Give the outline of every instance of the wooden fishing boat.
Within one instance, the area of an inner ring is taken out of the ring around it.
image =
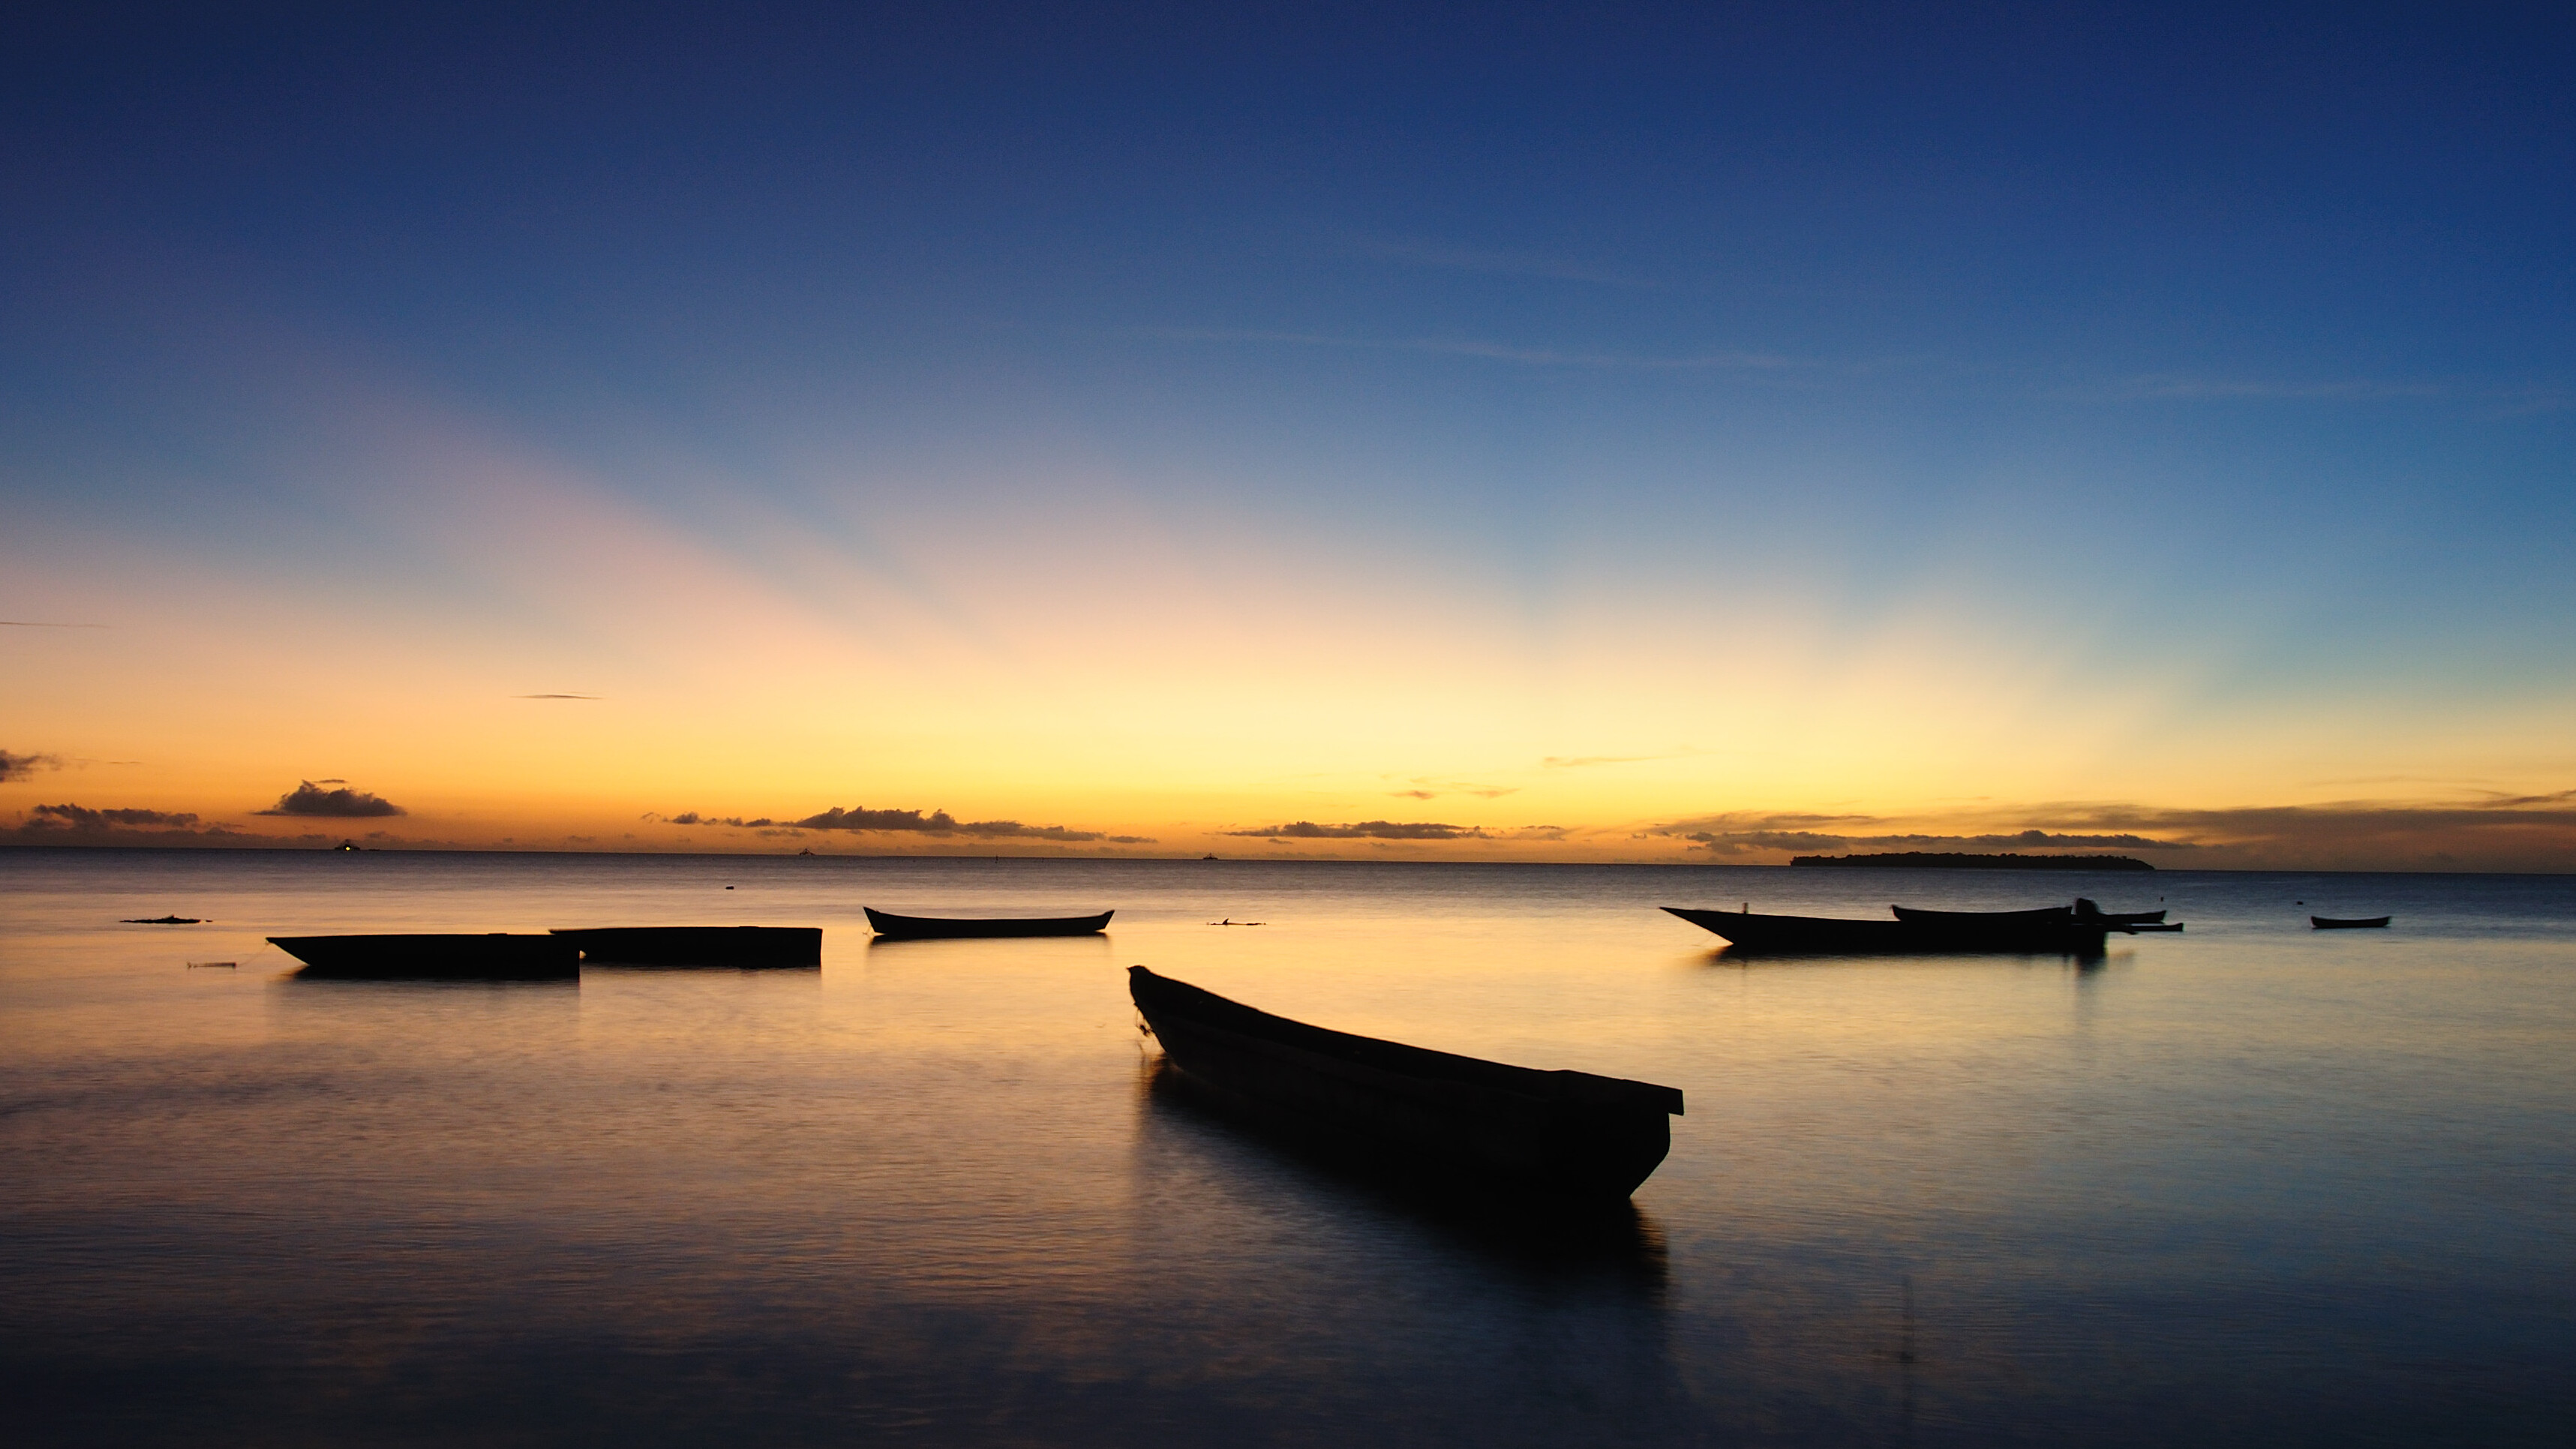
[[[2389,925],[2392,918],[2388,916],[2369,918],[2334,918],[2311,916],[2312,929],[2357,929],[2384,928]]]
[[[2107,928],[2101,921],[2079,918],[2068,908],[1993,916],[1962,912],[1946,920],[1894,919],[1883,921],[1741,913],[1664,906],[1665,911],[1721,937],[1740,952],[1787,954],[1874,954],[2019,953],[2097,955],[2102,951]]]
[[[1996,912],[1943,911],[1897,905],[1890,908],[1898,920],[1939,925],[1975,922],[2013,923],[2063,919],[2070,914],[2069,908],[2055,907]],[[2095,922],[2114,928],[2140,927],[2162,923],[2168,911],[2118,913],[2101,911],[2090,899],[2078,898],[2070,909],[2073,919]]]
[[[1890,908],[1898,922],[1941,929],[2053,927],[2066,925],[2076,919],[2076,912],[2065,906],[1994,912],[1945,911],[1895,905]]]
[[[764,967],[811,967],[820,965],[821,928],[752,926],[557,928],[550,934],[574,942],[585,961],[606,964],[670,966]]]
[[[1038,937],[1096,934],[1106,929],[1114,910],[1088,916],[1043,918],[948,918],[908,916],[862,907],[872,927],[879,936],[900,939]]]
[[[1537,1199],[1625,1199],[1670,1151],[1669,1117],[1684,1111],[1678,1089],[1578,1072],[1529,1069],[1346,1033],[1281,1018],[1136,966],[1130,968],[1131,998],[1170,1061],[1194,1086],[1230,1107],[1330,1148],[1352,1151],[1407,1172]]]
[[[552,935],[490,933],[486,934],[374,934],[266,938],[306,964],[306,975],[478,979],[533,979],[578,977],[581,951],[574,943]]]

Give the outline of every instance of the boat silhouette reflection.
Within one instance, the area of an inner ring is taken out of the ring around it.
[[[1166,1170],[1192,1169],[1274,1197],[1294,1198],[1317,1212],[1354,1212],[1400,1220],[1493,1263],[1536,1269],[1579,1267],[1611,1271],[1630,1287],[1660,1294],[1666,1282],[1667,1252],[1664,1231],[1633,1199],[1538,1198],[1498,1196],[1462,1182],[1454,1173],[1422,1170],[1381,1151],[1354,1146],[1348,1137],[1301,1130],[1210,1089],[1162,1056],[1145,1058],[1139,1073],[1140,1141]]]

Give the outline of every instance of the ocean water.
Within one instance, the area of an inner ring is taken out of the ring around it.
[[[389,854],[0,851],[0,1394],[16,1442],[1179,1444],[2562,1444],[2576,1416],[2576,878],[2173,873],[2077,876],[1817,870]],[[1683,1088],[1671,1155],[1615,1223],[1564,1236],[1463,1217],[1286,1151],[1163,1090],[1124,990],[1133,962],[1304,1020],[1533,1066],[1580,1068]],[[376,930],[520,930],[617,923],[823,925],[819,971],[586,970],[576,985],[302,981],[265,935]],[[1880,916],[1890,902],[1974,908],[2059,903],[2081,891],[2114,911],[2167,906],[2187,932],[2114,939],[2108,958],[1734,960],[1659,904]],[[926,912],[1119,913],[1105,938],[872,943],[859,906]],[[2313,933],[2308,913],[2396,916],[2388,932]],[[167,912],[211,918],[194,928],[118,925]]]

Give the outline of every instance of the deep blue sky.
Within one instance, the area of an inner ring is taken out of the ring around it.
[[[2576,652],[2571,459],[2576,51],[2565,7],[1451,7],[505,7],[58,7],[1,33],[1,494],[22,548],[91,549],[108,534],[196,552],[247,579],[294,563],[438,608],[443,568],[336,490],[439,487],[348,415],[345,388],[422,400],[593,479],[628,505],[755,567],[780,519],[890,578],[975,548],[992,518],[1073,508],[1103,486],[1193,543],[1258,545],[1282,583],[1461,596],[1541,655],[1569,618],[1700,606],[1724,616],[1749,589],[1855,645],[1936,599],[1957,628],[2033,630],[2020,644],[2189,674],[2179,711],[2262,695],[2273,726],[2418,697],[2556,719]],[[2515,780],[2573,762],[2515,744]],[[966,587],[916,575],[916,598]]]

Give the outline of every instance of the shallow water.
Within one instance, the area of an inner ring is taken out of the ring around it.
[[[0,876],[0,1393],[39,1442],[779,1442],[1208,1443],[2354,1443],[2559,1441],[2576,1396],[2576,878],[2483,876],[2039,875],[1761,869],[3,851]],[[1303,1159],[1160,1090],[1120,969],[1133,962],[1317,1023],[1535,1066],[1579,1068],[1682,1087],[1672,1154],[1615,1227],[1567,1244],[1463,1220]],[[300,981],[267,934],[738,922],[825,926],[820,971],[587,970],[576,985]],[[2169,906],[2186,933],[2114,939],[2109,958],[1734,961],[1657,904],[1879,916],[1889,902],[1973,908],[2058,903],[2081,890],[2112,911]],[[1105,939],[870,943],[859,907],[1119,915]],[[2397,916],[2387,932],[2310,932],[2308,913]],[[166,912],[212,919],[194,928],[117,925]]]

